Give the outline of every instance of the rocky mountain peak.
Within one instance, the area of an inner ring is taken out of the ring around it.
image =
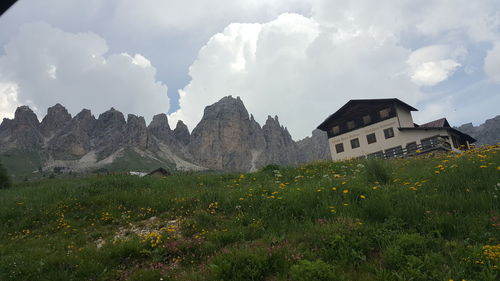
[[[30,151],[36,151],[43,145],[44,141],[39,129],[40,124],[36,115],[28,106],[19,106],[15,112],[15,116],[13,120],[5,119],[0,127],[0,151],[7,150],[15,148]]]
[[[18,124],[29,125],[33,127],[38,128],[39,124],[39,121],[37,117],[33,111],[27,106],[21,106],[16,109],[15,113],[14,122]]]
[[[176,127],[173,131],[173,135],[175,139],[181,143],[181,144],[186,145],[190,142],[190,134],[188,128],[182,121],[183,120],[179,120],[176,125]]]
[[[242,119],[249,119],[249,115],[242,101],[239,97],[235,98],[231,96],[226,96],[221,99],[217,102],[209,106],[205,107],[204,114],[202,120],[208,120],[221,119],[228,120],[233,118]]]
[[[163,113],[155,115],[154,115],[152,120],[148,127],[148,128],[152,129],[156,129],[156,128],[164,130],[171,130],[171,128],[170,128],[167,115]]]
[[[133,145],[140,148],[145,149],[147,148],[147,143],[148,139],[146,123],[143,117],[139,117],[133,114],[128,114],[127,121],[125,137],[127,138],[129,145]]]
[[[460,131],[468,134],[476,139],[477,139],[476,145],[483,145],[488,144],[492,145],[498,143],[500,140],[500,114],[495,117],[487,120],[482,124],[474,127],[472,123],[468,123],[460,126],[458,129]]]
[[[98,119],[97,120],[97,129],[99,130],[107,128],[119,128],[125,126],[126,122],[123,114],[112,107],[111,109],[99,115]]]
[[[50,137],[52,136],[60,130],[64,128],[71,120],[71,116],[65,107],[58,103],[53,106],[48,108],[47,114],[43,119],[40,126],[41,133],[45,136]]]
[[[159,139],[164,140],[168,140],[172,135],[172,131],[170,127],[168,122],[168,118],[166,114],[162,113],[163,114],[158,114],[154,116],[151,122],[148,127],[149,132],[153,135]]]

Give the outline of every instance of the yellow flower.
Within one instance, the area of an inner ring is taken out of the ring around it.
[[[358,196],[362,199],[366,199],[366,197],[367,196],[363,195]]]
[[[336,191],[338,189],[336,187],[332,187],[331,189],[332,191]]]
[[[412,186],[413,187],[409,187],[409,189],[413,191],[417,191],[417,188],[416,188]]]
[[[342,192],[345,194],[349,193],[349,190],[348,189],[344,189]]]
[[[377,186],[374,186],[373,185],[372,190],[376,190],[380,187]]]
[[[243,198],[239,198],[240,201],[246,200]]]
[[[479,168],[487,168],[487,166],[486,165],[483,165],[479,166]]]

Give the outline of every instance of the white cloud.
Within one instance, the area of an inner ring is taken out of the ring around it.
[[[491,50],[488,51],[485,59],[484,66],[484,70],[486,74],[490,77],[490,79],[497,83],[500,83],[500,42],[496,42]]]
[[[192,129],[202,117],[204,107],[229,94],[241,96],[249,111],[254,114],[257,120],[262,124],[268,114],[273,115],[277,114],[295,139],[305,137],[330,114],[350,99],[359,98],[397,97],[414,104],[420,96],[418,88],[406,74],[406,61],[411,51],[398,45],[396,41],[386,37],[380,38],[368,30],[344,30],[340,28],[325,27],[313,19],[295,14],[283,14],[275,20],[262,24],[231,24],[223,32],[213,36],[200,51],[197,59],[190,68],[191,81],[180,93],[180,110],[171,115],[172,120],[183,119]]]
[[[11,111],[14,105],[31,103],[32,106],[44,111],[48,107],[58,103],[64,104],[73,115],[83,108],[90,108],[96,115],[114,106],[125,113],[132,113],[145,116],[149,120],[153,114],[169,111],[169,102],[166,85],[155,80],[156,69],[152,66],[150,61],[140,54],[132,56],[128,54],[107,54],[108,47],[104,39],[93,33],[68,33],[44,23],[31,23],[21,27],[19,32],[5,47],[5,55],[0,57],[0,81],[9,85],[16,85],[16,99],[12,93],[2,98],[2,116],[12,116],[6,111]],[[46,112],[37,112],[40,117]]]
[[[418,85],[431,86],[435,85],[449,78],[453,73],[461,64],[456,61],[465,55],[466,51],[462,48],[456,48],[454,49],[445,45],[431,45],[414,51],[409,57],[407,61],[410,68],[410,72],[409,74],[414,82]]]
[[[17,85],[10,83],[0,83],[0,118],[14,118],[14,111],[20,104],[17,98]]]

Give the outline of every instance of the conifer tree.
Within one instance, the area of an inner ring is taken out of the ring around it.
[[[0,161],[0,189],[7,188],[11,187],[11,180],[8,174],[6,169],[4,167]]]

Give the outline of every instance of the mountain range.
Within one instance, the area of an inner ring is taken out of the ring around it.
[[[46,172],[73,172],[149,170],[161,166],[174,170],[208,170],[240,172],[254,171],[269,164],[290,165],[331,159],[326,134],[318,130],[313,131],[312,136],[299,141],[294,141],[286,127],[280,124],[278,117],[269,116],[262,127],[247,110],[239,97],[235,98],[228,96],[205,108],[202,119],[190,133],[186,125],[180,120],[172,130],[165,114],[155,115],[147,127],[144,118],[131,114],[125,119],[124,114],[113,108],[95,118],[89,109],[84,109],[73,118],[62,105],[57,104],[49,108],[45,117],[40,123],[34,112],[27,106],[17,108],[14,119],[4,119],[0,127],[0,159],[9,170],[17,177]]]
[[[147,171],[161,166],[171,170],[192,171],[212,170],[217,171],[240,172],[254,171],[269,164],[292,165],[331,159],[326,133],[316,129],[311,136],[295,142],[286,128],[280,124],[278,117],[269,116],[262,127],[247,110],[239,97],[227,96],[215,103],[206,107],[202,119],[190,133],[183,121],[178,121],[175,128],[171,128],[166,114],[155,115],[147,126],[144,118],[131,114],[125,119],[124,114],[113,108],[101,114],[97,118],[86,108],[72,118],[64,106],[57,104],[49,108],[45,116],[40,123],[34,112],[27,106],[21,106],[17,108],[14,119],[4,119],[0,126],[0,159],[15,177],[38,175],[50,173],[74,173],[108,171]],[[500,115],[478,126],[464,124],[457,129],[472,136],[478,140],[477,144],[496,144],[500,139]]]

